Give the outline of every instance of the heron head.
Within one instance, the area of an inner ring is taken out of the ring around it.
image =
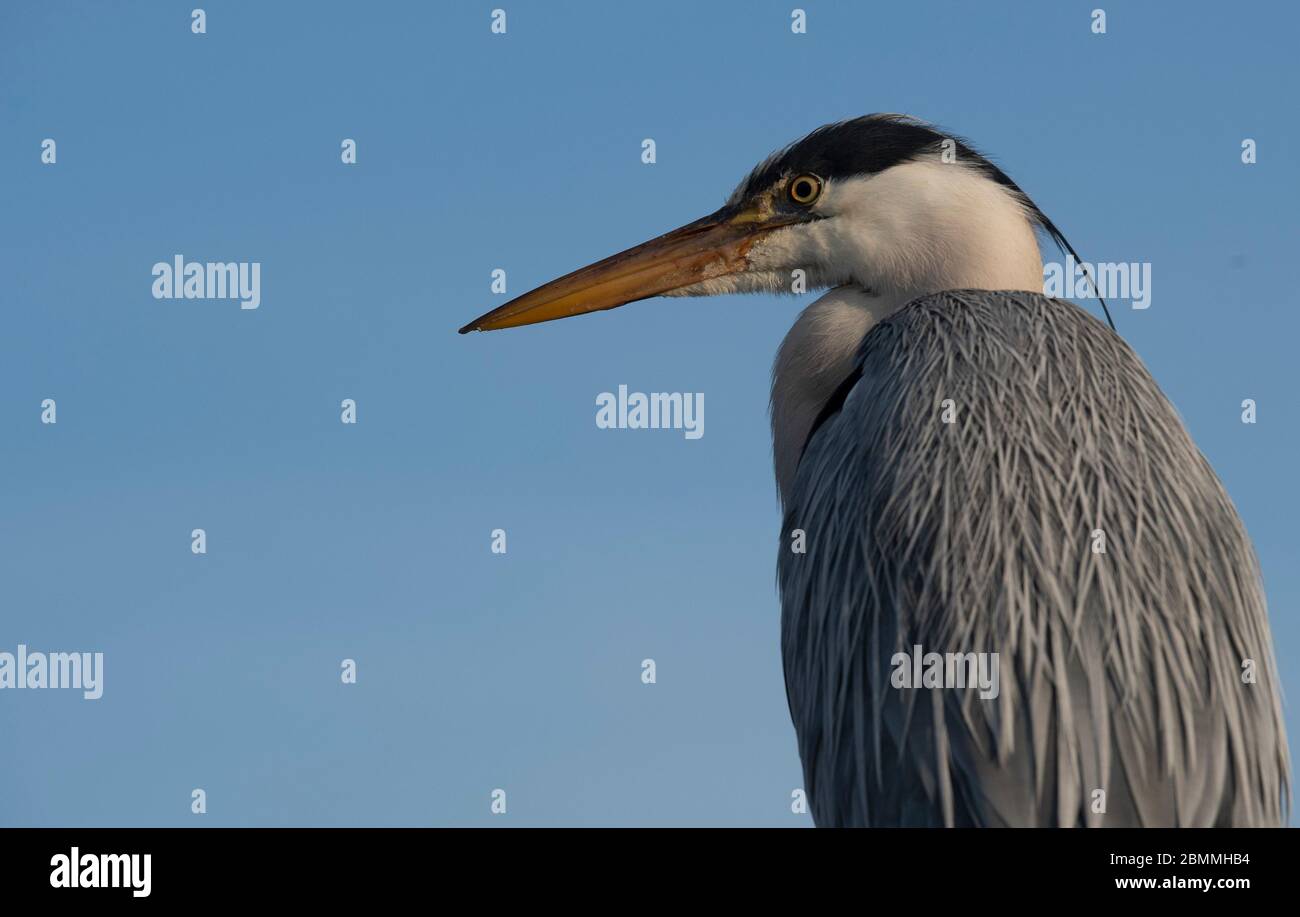
[[[744,179],[721,209],[671,232],[552,281],[474,320],[459,331],[495,330],[607,309],[656,296],[693,296],[748,292],[790,292],[851,285],[896,301],[946,289],[964,288],[1042,290],[1042,266],[1034,230],[1036,225],[1057,236],[1051,223],[1001,170],[962,140],[902,115],[871,115],[822,127],[763,161]]]

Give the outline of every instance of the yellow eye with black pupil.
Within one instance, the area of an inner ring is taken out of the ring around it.
[[[821,179],[811,173],[796,177],[789,185],[789,196],[792,201],[801,205],[807,205],[813,203],[820,196],[822,189]]]

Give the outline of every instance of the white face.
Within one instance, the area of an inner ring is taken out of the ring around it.
[[[746,292],[792,292],[794,270],[804,270],[806,290],[852,285],[889,298],[917,296],[947,289],[997,289],[1042,291],[1042,264],[1031,218],[1023,200],[978,170],[958,162],[945,164],[936,155],[903,163],[873,175],[823,181],[820,195],[803,209],[815,219],[771,231],[756,241],[748,253],[748,270],[679,289],[668,295],[711,295]],[[767,193],[789,207],[789,187],[799,176],[789,174]]]

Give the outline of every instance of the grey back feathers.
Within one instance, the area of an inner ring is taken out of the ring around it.
[[[787,689],[814,817],[822,825],[1278,825],[1285,817],[1289,766],[1264,597],[1251,545],[1225,491],[1145,368],[1125,343],[1073,304],[1028,293],[957,291],[924,296],[868,331],[856,360],[860,376],[807,442],[787,504],[778,569]],[[974,689],[893,688],[891,657],[916,645],[927,651],[999,653],[1000,694],[982,701]],[[806,554],[790,551],[793,529],[806,531]],[[1252,659],[1257,681],[1243,684],[1243,661]],[[954,423],[942,422],[943,400],[952,399]],[[1105,553],[1094,553],[1094,530],[1105,533]]]

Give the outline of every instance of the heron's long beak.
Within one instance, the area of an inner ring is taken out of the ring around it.
[[[600,310],[606,310],[715,278],[745,271],[748,265],[747,253],[755,240],[768,231],[798,221],[756,208],[742,210],[724,209],[659,237],[558,278],[491,311],[459,329],[462,334],[472,331],[488,331],[548,321]]]

